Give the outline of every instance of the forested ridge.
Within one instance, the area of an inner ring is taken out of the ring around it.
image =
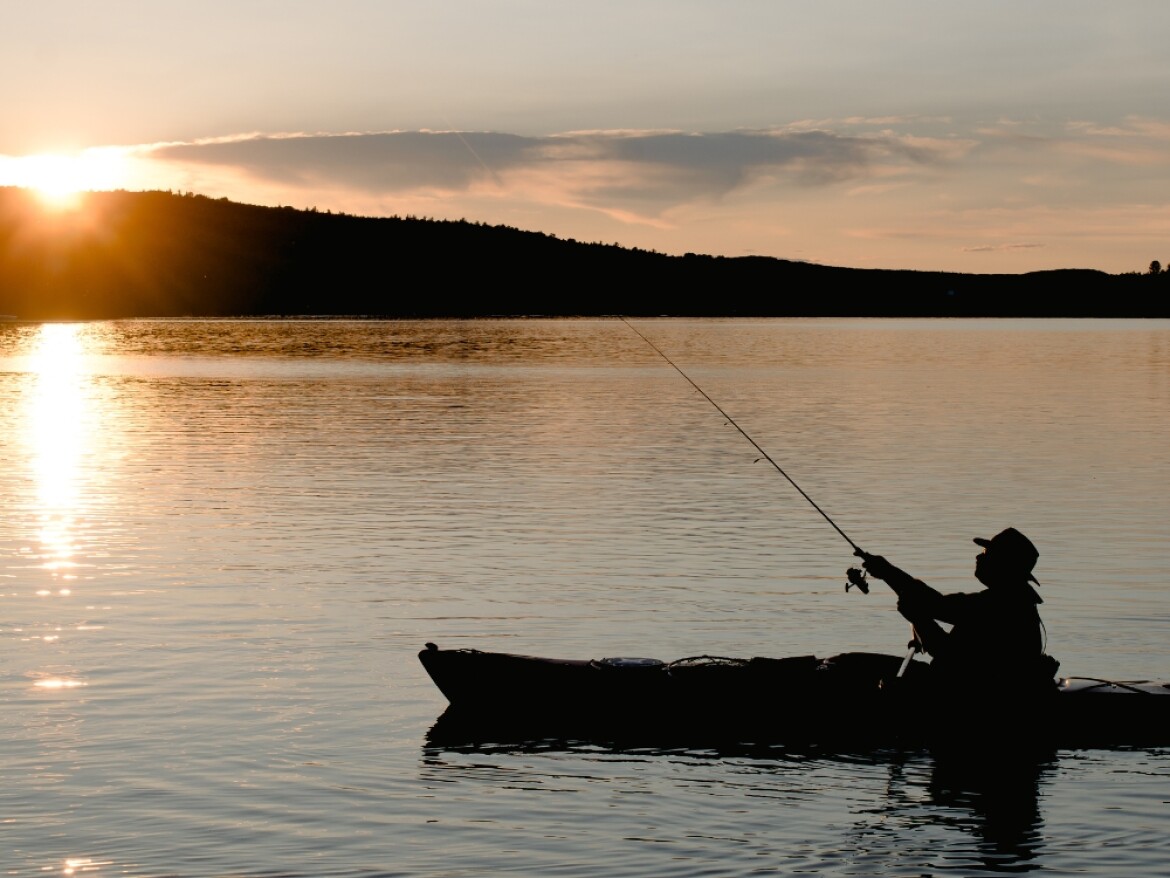
[[[0,191],[0,313],[26,319],[76,319],[195,316],[342,315],[396,317],[452,317],[552,315],[803,316],[1170,316],[1170,274],[1115,274],[1079,269],[1003,275],[852,269],[762,257],[675,256],[465,221],[361,217],[285,207],[264,207],[171,192],[88,192],[75,209],[47,209],[31,191],[4,187]]]

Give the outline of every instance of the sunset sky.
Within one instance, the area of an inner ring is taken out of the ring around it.
[[[461,218],[674,253],[757,254],[836,265],[999,272],[1080,266],[1118,272],[1144,269],[1154,258],[1170,264],[1170,7],[1165,0],[1054,0],[958,2],[843,0],[594,0],[586,5],[530,0],[203,0],[195,2],[47,0],[6,4],[0,40],[0,185],[181,190],[240,201],[366,214]]]

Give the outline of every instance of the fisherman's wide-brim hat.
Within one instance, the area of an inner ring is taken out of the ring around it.
[[[1015,528],[1009,527],[989,539],[981,538],[973,538],[975,543],[985,548],[989,555],[993,553],[996,558],[1013,566],[1031,582],[1040,585],[1032,571],[1038,559],[1038,551],[1030,540]]]

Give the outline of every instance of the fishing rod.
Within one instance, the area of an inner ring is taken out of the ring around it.
[[[685,379],[762,455],[762,459],[767,460],[792,486],[837,532],[853,549],[855,554],[863,558],[867,555],[793,479],[732,417],[654,343],[623,316],[618,316],[622,321]],[[868,593],[868,585],[861,570],[852,569],[848,570],[849,584],[845,587],[856,586],[864,593]]]

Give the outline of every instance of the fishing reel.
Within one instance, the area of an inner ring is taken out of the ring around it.
[[[860,568],[849,568],[847,571],[847,582],[845,586],[847,594],[851,588],[855,587],[864,594],[869,594],[869,584],[867,580],[866,572]]]

